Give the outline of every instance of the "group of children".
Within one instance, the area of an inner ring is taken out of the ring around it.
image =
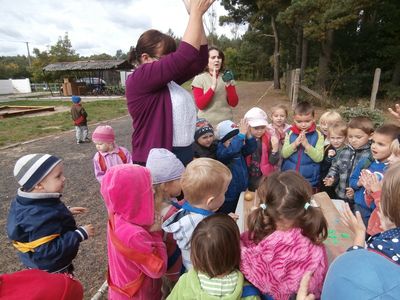
[[[367,233],[374,234],[367,246],[397,264],[395,241],[399,236],[400,217],[387,207],[399,207],[400,197],[392,192],[400,182],[394,171],[385,176],[386,169],[400,158],[399,129],[394,125],[383,125],[374,131],[371,120],[359,116],[346,124],[333,111],[325,114],[319,119],[320,131],[314,119],[314,110],[309,103],[301,102],[294,110],[292,127],[286,123],[287,109],[279,104],[271,109],[271,124],[264,110],[256,107],[248,111],[238,125],[229,120],[217,124],[215,139],[213,127],[204,119],[198,121],[194,145],[195,159],[185,167],[175,155],[166,149],[151,149],[145,167],[133,164],[128,149],[116,145],[114,130],[109,126],[98,126],[91,137],[98,151],[93,159],[95,173],[108,213],[107,241],[108,247],[108,282],[110,299],[287,299],[296,295],[302,277],[307,270],[312,272],[308,290],[320,298],[328,266],[327,256],[323,242],[328,236],[327,223],[321,211],[312,200],[312,193],[332,186],[335,198],[344,200],[361,213],[354,222],[351,211],[347,210],[347,221],[357,232],[355,246],[363,247],[361,216],[368,226]],[[92,224],[77,228],[72,214],[85,212],[84,208],[67,208],[60,200],[65,181],[61,159],[44,153],[20,157],[15,166],[14,174],[21,186],[11,206],[6,230],[18,252],[22,263],[29,268],[61,273],[73,273],[72,261],[81,242],[95,233]],[[260,203],[248,216],[248,231],[240,235],[234,213],[241,192],[247,189],[256,190]],[[378,246],[383,239],[386,244],[382,251]],[[183,191],[184,199],[176,200]],[[382,185],[382,181],[394,183]],[[387,234],[392,242],[387,242]]]

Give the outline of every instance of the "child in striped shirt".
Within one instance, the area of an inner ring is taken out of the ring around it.
[[[232,218],[224,214],[214,214],[204,219],[198,224],[193,233],[191,240],[191,260],[194,267],[188,272],[181,276],[178,282],[167,299],[239,299],[246,299],[251,300],[260,299],[255,288],[246,282],[243,275],[239,270],[240,258],[240,236],[237,224]]]

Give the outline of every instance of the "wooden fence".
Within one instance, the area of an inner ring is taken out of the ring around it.
[[[294,69],[296,70],[291,70],[285,74],[286,91],[287,95],[288,95],[293,109],[297,105],[299,94],[300,89],[308,94],[321,101],[327,101],[328,99],[324,96],[313,90],[301,84],[300,77],[300,69]],[[371,110],[375,109],[377,92],[378,92],[381,71],[380,67],[375,69],[373,84],[371,92],[370,103],[370,108]]]

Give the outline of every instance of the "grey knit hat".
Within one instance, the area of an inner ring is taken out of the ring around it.
[[[61,162],[60,158],[53,156],[49,154],[30,154],[22,157],[16,162],[13,173],[17,180],[19,184],[23,187],[24,191],[29,191],[33,189],[35,185],[41,182],[44,177],[51,172],[51,171],[57,164]]]
[[[185,169],[184,165],[182,163],[173,153],[166,149],[160,148],[154,148],[150,150],[146,164],[146,167],[150,170],[153,180],[153,184],[157,184],[172,181],[180,178]]]

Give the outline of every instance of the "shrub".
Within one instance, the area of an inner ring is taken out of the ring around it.
[[[359,104],[358,106],[352,107],[340,106],[338,110],[339,114],[340,113],[344,120],[348,122],[350,119],[355,117],[362,116],[367,117],[371,119],[375,127],[377,127],[383,124],[384,122],[384,118],[383,113],[381,110],[377,109],[371,110],[367,107]]]

